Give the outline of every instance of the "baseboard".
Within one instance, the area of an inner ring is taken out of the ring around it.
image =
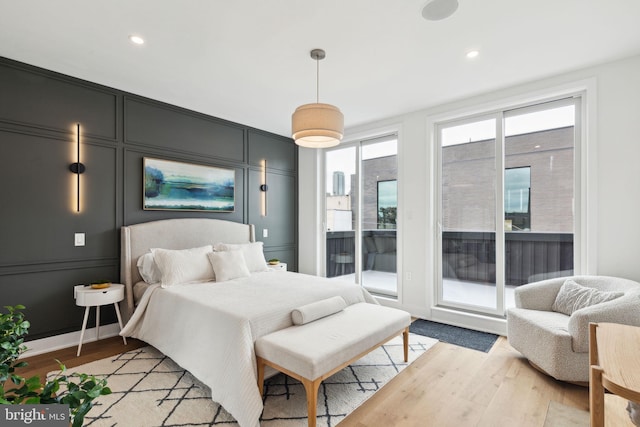
[[[506,319],[502,318],[495,318],[478,314],[464,312],[438,307],[434,307],[431,312],[431,317],[426,319],[433,321],[467,328],[499,335],[506,336]]]
[[[54,336],[26,342],[27,351],[22,354],[20,358],[25,358],[66,348],[79,345],[81,331],[68,333]],[[121,330],[117,322],[112,324],[104,325],[100,325],[100,339],[117,336]],[[90,328],[85,331],[84,343],[96,341],[96,328]]]

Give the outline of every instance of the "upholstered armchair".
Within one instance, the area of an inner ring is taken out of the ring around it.
[[[589,322],[605,322],[626,324],[640,326],[640,283],[626,279],[606,276],[571,276],[540,281],[518,287],[515,291],[515,300],[516,308],[510,308],[507,313],[507,323],[508,339],[510,345],[523,354],[533,366],[559,380],[577,383],[589,383],[588,344]],[[572,284],[562,287],[569,280],[581,286],[576,287]]]

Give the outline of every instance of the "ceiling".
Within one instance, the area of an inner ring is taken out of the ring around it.
[[[328,54],[320,64],[320,101],[335,104],[343,111],[347,128],[528,81],[640,53],[640,0],[460,0],[457,12],[443,21],[426,21],[420,13],[427,0],[155,0],[32,0],[26,1],[0,0],[0,55],[9,58],[289,137],[291,114],[298,105],[316,101],[316,63],[309,56],[310,49],[323,48]],[[127,36],[137,33],[147,41],[142,47],[131,44]],[[481,54],[471,61],[464,55],[474,48]]]

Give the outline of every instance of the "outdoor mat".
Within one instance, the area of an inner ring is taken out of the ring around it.
[[[437,339],[440,341],[480,351],[487,352],[489,351],[497,339],[498,335],[468,329],[464,328],[430,321],[421,319],[417,319],[410,325],[410,332],[421,335]]]

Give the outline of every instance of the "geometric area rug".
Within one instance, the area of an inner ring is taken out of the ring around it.
[[[153,347],[148,346],[76,367],[67,369],[71,372],[79,372],[106,378],[112,394],[99,397],[85,418],[84,426],[154,427],[187,426],[238,426],[232,416],[210,398],[210,389]],[[402,337],[397,337],[322,382],[318,396],[317,427],[333,427],[407,366],[402,357]],[[264,407],[260,425],[274,427],[307,427],[306,393],[301,383],[283,374],[278,374],[265,381]],[[434,339],[410,333],[409,364],[438,342]]]

